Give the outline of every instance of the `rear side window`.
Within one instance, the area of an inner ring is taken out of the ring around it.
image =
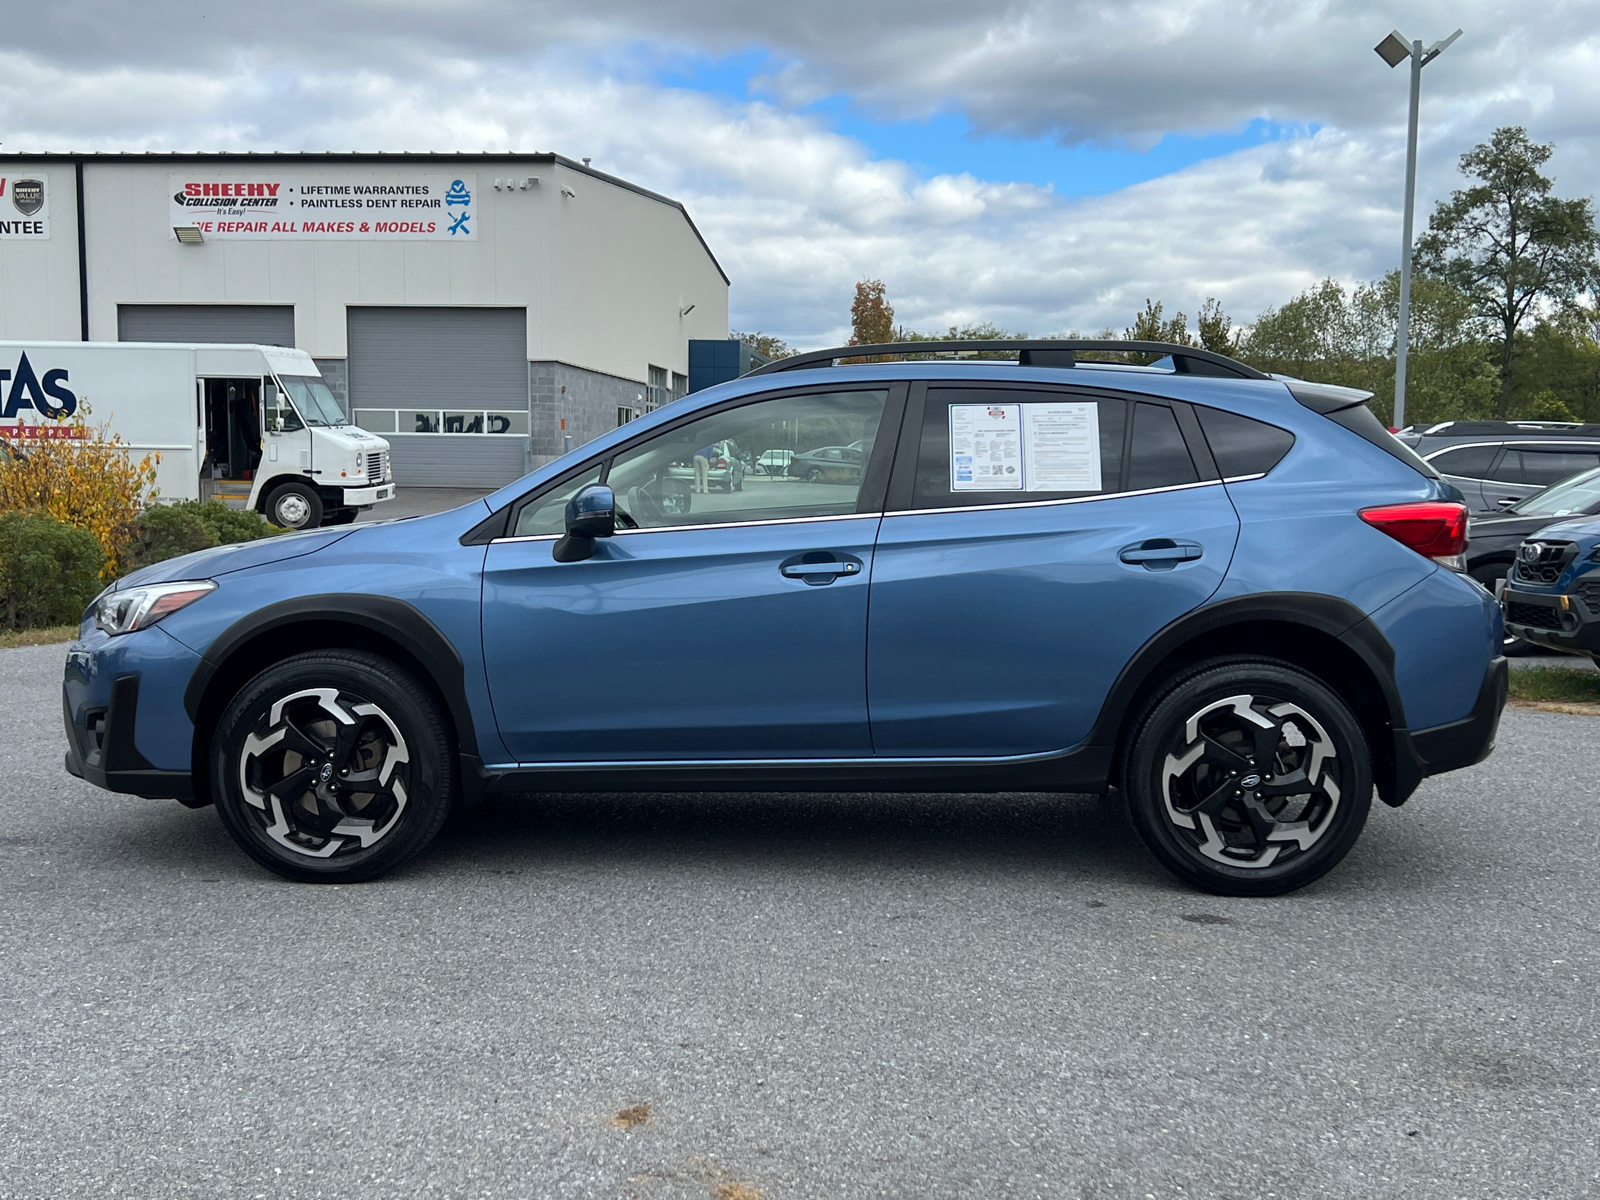
[[[1269,424],[1233,413],[1195,405],[1195,411],[1212,454],[1223,477],[1228,478],[1264,474],[1272,470],[1294,444],[1295,436],[1288,431]]]
[[[1199,476],[1172,410],[1164,405],[1140,402],[1135,405],[1128,479],[1126,490],[1137,491],[1199,482]]]
[[[1499,447],[1494,445],[1481,446],[1463,446],[1445,450],[1429,458],[1429,463],[1440,473],[1471,479],[1484,479],[1489,477],[1489,472]]]
[[[1600,454],[1562,450],[1544,450],[1525,446],[1521,451],[1522,467],[1522,482],[1534,485],[1547,486],[1577,473],[1591,469],[1600,464]]]
[[[935,508],[1016,503],[1104,494],[1122,490],[1127,401],[1039,389],[934,387],[927,390],[912,499],[913,508]]]

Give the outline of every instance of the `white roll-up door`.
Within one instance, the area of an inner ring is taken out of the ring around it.
[[[294,310],[293,305],[190,305],[122,304],[118,306],[118,339],[125,342],[244,343],[293,347],[295,343]]]
[[[526,309],[520,308],[418,307],[348,307],[349,394],[352,419],[360,426],[389,439],[396,483],[400,486],[501,486],[524,474],[529,419]]]

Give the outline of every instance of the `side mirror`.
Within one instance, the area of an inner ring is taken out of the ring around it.
[[[573,562],[585,560],[595,553],[595,538],[614,536],[615,528],[615,498],[611,488],[601,484],[591,484],[579,490],[568,502],[565,513],[566,535],[553,545],[553,558],[558,562]]]

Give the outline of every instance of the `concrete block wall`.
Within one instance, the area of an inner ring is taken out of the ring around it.
[[[645,383],[554,362],[534,362],[530,364],[531,384],[531,468],[540,466],[564,454],[563,434],[571,434],[574,449],[617,427],[616,408],[629,407],[643,415]],[[566,422],[565,430],[560,426],[563,418]]]

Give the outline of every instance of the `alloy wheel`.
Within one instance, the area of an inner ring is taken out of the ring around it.
[[[238,783],[244,800],[252,809],[258,832],[289,851],[311,858],[324,859],[373,847],[397,827],[410,799],[411,750],[395,721],[376,703],[336,687],[300,689],[274,702],[257,727],[245,737],[237,760]]]
[[[1256,869],[1285,864],[1311,850],[1332,827],[1341,802],[1336,745],[1323,726],[1303,708],[1292,702],[1258,694],[1236,694],[1207,704],[1188,717],[1159,769],[1160,794],[1166,818],[1180,838],[1201,856],[1233,868]]]

